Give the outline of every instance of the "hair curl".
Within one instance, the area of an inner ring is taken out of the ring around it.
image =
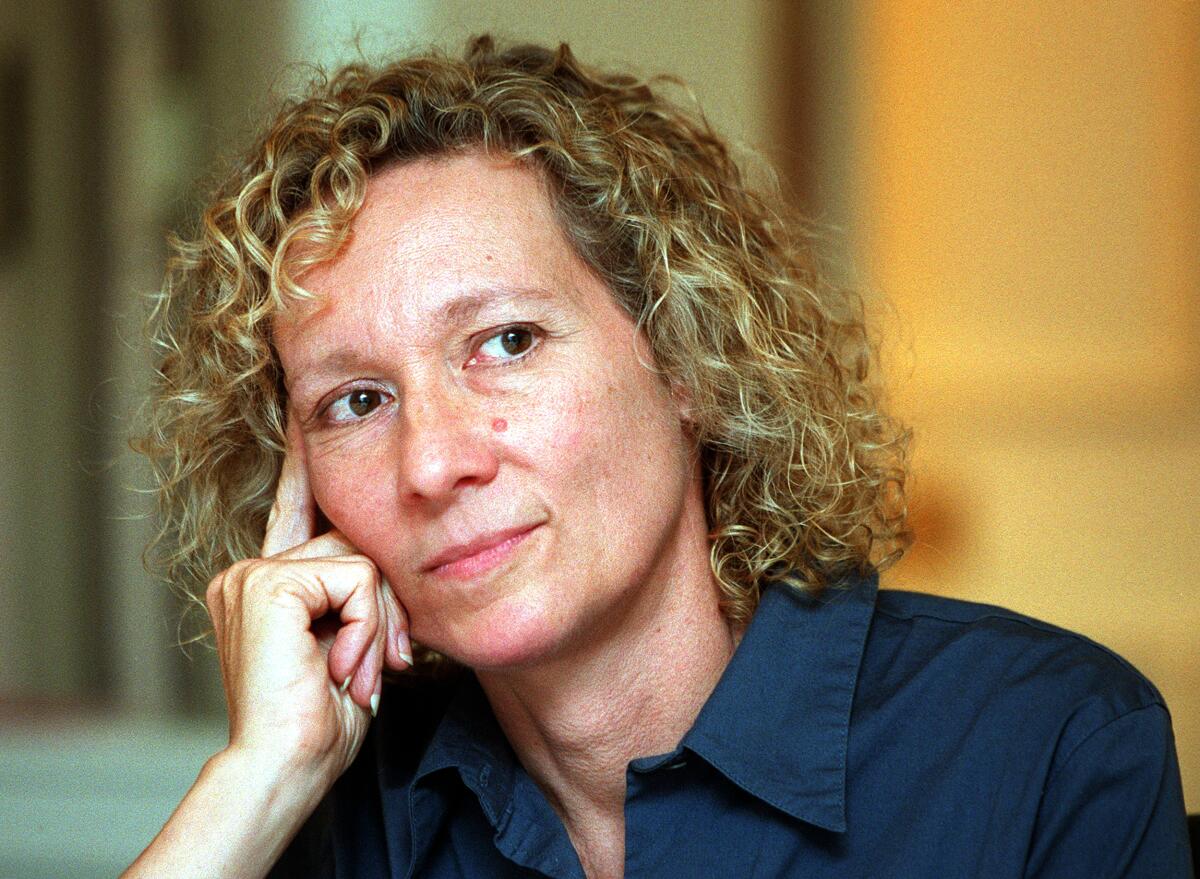
[[[910,543],[904,498],[907,434],[881,410],[861,297],[823,278],[812,237],[776,198],[754,191],[708,121],[663,97],[663,79],[646,81],[584,67],[563,44],[556,51],[529,45],[499,50],[487,36],[471,39],[462,61],[435,52],[378,67],[354,64],[311,84],[307,96],[288,102],[215,193],[192,239],[173,239],[174,252],[150,322],[159,361],[157,383],[137,447],[150,458],[157,478],[161,525],[152,549],[167,579],[195,597],[215,572],[259,550],[282,459],[285,403],[281,369],[270,339],[270,318],[303,291],[291,278],[334,255],[345,241],[373,170],[398,161],[477,148],[532,163],[549,182],[558,217],[574,246],[646,334],[659,369],[689,391],[704,477],[712,566],[729,620],[744,624],[754,612],[763,578],[782,576],[811,589],[896,560]]]

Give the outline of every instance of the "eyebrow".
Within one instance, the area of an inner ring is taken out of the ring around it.
[[[437,312],[437,319],[444,322],[463,322],[473,317],[489,305],[521,299],[550,303],[560,298],[558,294],[540,287],[496,287],[477,289],[461,294],[440,307]]]

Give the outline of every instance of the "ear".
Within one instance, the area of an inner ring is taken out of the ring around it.
[[[691,390],[682,383],[675,379],[669,379],[669,386],[670,395],[681,422],[689,429],[695,425],[695,420],[693,414],[693,405],[694,399]]]

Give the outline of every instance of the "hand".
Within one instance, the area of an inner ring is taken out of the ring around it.
[[[405,614],[375,565],[336,530],[314,537],[315,506],[308,480],[303,437],[293,419],[289,419],[288,446],[265,536],[261,558],[239,561],[213,579],[205,594],[216,636],[230,723],[230,750],[308,773],[323,791],[348,767],[360,747],[380,698],[383,667],[401,670],[412,663]]]

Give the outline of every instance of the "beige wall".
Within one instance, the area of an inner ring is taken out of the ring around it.
[[[891,584],[1002,604],[1085,633],[1121,652],[1161,687],[1172,710],[1189,808],[1200,811],[1200,538],[1196,511],[1200,488],[1200,10],[1196,3],[1004,4],[980,1],[950,5],[895,1],[860,5],[854,203],[859,251],[867,282],[892,299],[898,314],[884,316],[897,334],[889,348],[897,403],[916,428],[915,510],[920,545],[890,576]]]

